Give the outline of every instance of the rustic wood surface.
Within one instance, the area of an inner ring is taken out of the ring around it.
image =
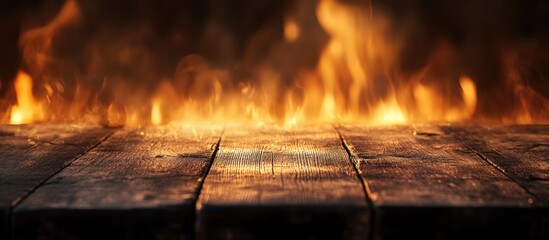
[[[0,211],[2,215],[0,222],[0,238],[9,238],[9,216],[12,208],[18,204],[47,179],[68,165],[75,159],[89,150],[109,135],[113,130],[99,127],[76,125],[62,125],[39,124],[35,125],[0,125]]]
[[[443,127],[444,131],[455,136],[458,141],[462,142],[480,157],[521,186],[533,196],[533,204],[540,219],[539,227],[542,239],[549,239],[549,126],[510,126],[506,127],[498,126],[493,127],[481,126],[460,126],[453,125]]]
[[[124,239],[181,238],[188,239],[193,237],[194,209],[199,188],[209,166],[220,136],[220,130],[168,127],[152,127],[143,129],[126,129],[118,131],[107,140],[77,160],[51,179],[15,208],[12,219],[15,239],[42,237],[54,239],[82,238],[93,239]]]
[[[329,126],[315,126],[305,129],[284,129],[273,127],[265,127],[248,129],[238,128],[226,128],[215,160],[206,179],[197,204],[198,230],[198,239],[251,239],[259,238],[282,239],[308,239],[312,238],[335,239],[345,238],[352,239],[367,239],[369,228],[368,217],[368,208],[363,187],[335,130]]]
[[[536,126],[490,127],[492,128],[478,126],[470,127],[448,126],[443,129],[450,134],[455,135],[457,139],[470,148],[481,157],[529,191],[534,196],[536,204],[549,205],[549,126]]]
[[[230,126],[222,128],[170,126],[114,129],[75,125],[37,124],[16,126],[0,126],[0,205],[3,214],[1,239],[41,238],[70,239],[198,238],[245,239],[255,238],[392,239],[396,238],[445,239],[549,239],[549,126],[490,126],[456,125],[377,126],[373,127],[347,125],[336,127],[325,125],[290,128],[270,126]]]
[[[407,125],[398,127],[374,127],[370,128],[348,127],[340,127],[339,130],[357,165],[368,190],[373,209],[373,238],[378,239],[411,238],[416,239],[428,239],[449,238],[459,239],[474,238],[488,238],[492,239],[509,238],[534,239],[539,237],[536,217],[532,205],[534,196],[482,159],[462,141],[458,141],[435,126],[412,127]]]

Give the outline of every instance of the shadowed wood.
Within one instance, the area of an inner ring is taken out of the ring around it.
[[[194,209],[198,189],[209,165],[221,132],[217,130],[165,126],[140,129],[125,129],[117,132],[107,140],[74,162],[47,182],[18,206],[13,212],[14,238],[30,238],[41,237],[58,239],[59,238],[111,239],[192,238],[193,234]]]
[[[292,238],[299,239],[318,238],[337,239],[341,238],[358,239],[366,239],[369,231],[367,202],[363,188],[335,130],[328,126],[315,126],[310,128],[292,129],[285,129],[273,127],[250,128],[246,127],[241,128],[233,127],[225,129],[216,158],[205,181],[197,206],[198,223],[197,228],[198,239],[233,239],[266,238],[279,239]]]
[[[426,126],[415,128],[403,126],[393,127],[339,127],[340,132],[357,165],[362,177],[368,188],[368,192],[373,206],[373,233],[375,239],[392,239],[397,238],[422,239],[509,238],[532,239],[537,237],[535,213],[531,205],[533,196],[492,166],[479,157],[463,143],[442,132],[437,126]]]
[[[0,209],[2,216],[0,223],[0,237],[8,238],[8,223],[10,209],[17,204],[40,184],[97,144],[110,134],[113,130],[95,126],[69,125],[35,124],[37,125],[0,125]]]
[[[444,131],[455,136],[457,140],[462,142],[474,151],[482,158],[519,184],[534,196],[533,201],[535,206],[540,217],[540,227],[543,240],[549,238],[549,126],[534,126],[530,125],[520,126],[495,126],[491,127],[481,126],[458,126],[454,125],[444,127]]]

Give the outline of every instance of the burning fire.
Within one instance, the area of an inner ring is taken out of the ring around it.
[[[32,90],[33,89],[33,85],[31,77],[23,71],[20,70],[14,83],[14,87],[16,92],[17,98],[17,104],[11,107],[10,120],[10,124],[24,124],[31,123],[35,121],[43,119],[44,115],[44,109],[42,108],[42,104],[35,100]]]
[[[155,125],[178,122],[211,121],[216,122],[251,121],[259,124],[273,122],[289,125],[311,122],[357,122],[371,124],[396,124],[431,121],[466,121],[483,118],[477,107],[480,100],[477,85],[474,78],[454,66],[456,51],[453,46],[442,41],[435,47],[427,64],[410,74],[403,73],[399,68],[405,37],[393,34],[391,21],[382,14],[375,14],[371,4],[356,4],[333,0],[319,0],[312,11],[297,10],[281,19],[280,40],[273,44],[267,44],[272,28],[264,28],[248,40],[243,60],[234,60],[233,68],[213,64],[201,55],[189,53],[181,57],[171,75],[160,76],[152,66],[157,66],[154,51],[133,40],[142,36],[149,37],[150,26],[141,27],[130,37],[113,35],[107,30],[100,29],[96,32],[114,38],[107,41],[99,37],[83,42],[84,60],[60,52],[63,36],[82,28],[90,14],[75,0],[67,0],[56,16],[44,26],[25,30],[21,33],[20,44],[24,69],[28,69],[28,74],[20,70],[13,84],[16,100],[9,109],[9,124],[20,124],[51,120],[74,120],[97,121],[113,126],[133,124],[151,124]],[[549,101],[533,89],[523,84],[520,74],[514,71],[516,60],[509,56],[505,60],[507,70],[506,81],[518,102],[510,122],[527,123],[548,121]],[[309,36],[311,22],[316,23],[327,37],[313,67],[284,64],[285,60],[301,58],[300,51],[293,51],[316,39]],[[254,62],[250,60],[270,47],[269,59]],[[219,44],[223,47],[231,39],[219,38]],[[172,41],[181,41],[186,37],[175,35]],[[530,103],[536,101],[541,105],[533,110]],[[310,8],[309,3],[298,3],[302,8]],[[222,33],[214,24],[208,27]],[[33,83],[38,94],[33,95]]]

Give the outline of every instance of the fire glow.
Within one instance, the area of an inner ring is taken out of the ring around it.
[[[483,120],[511,123],[542,123],[548,121],[549,101],[534,89],[524,84],[511,56],[506,60],[506,83],[518,103],[495,120],[478,111],[479,93],[475,79],[453,67],[456,49],[445,41],[440,41],[431,53],[427,65],[420,67],[410,74],[402,74],[399,68],[405,37],[393,33],[391,20],[373,10],[371,2],[350,3],[334,0],[322,0],[311,3],[299,3],[280,20],[280,39],[272,49],[273,55],[284,52],[280,58],[293,59],[300,57],[301,52],[292,50],[308,33],[303,19],[314,19],[327,37],[313,67],[292,66],[290,74],[272,65],[270,60],[253,64],[247,74],[237,74],[235,68],[213,66],[206,57],[191,53],[182,55],[171,75],[159,76],[138,69],[154,63],[146,56],[151,50],[122,45],[124,36],[113,36],[113,43],[91,39],[85,47],[87,62],[82,67],[55,53],[56,41],[89,23],[80,3],[75,0],[66,0],[56,16],[45,25],[23,30],[19,41],[23,62],[13,86],[16,101],[7,108],[4,119],[13,125],[41,121],[96,121],[112,126],[179,123],[200,121],[217,122],[249,121],[257,123],[276,123],[288,125],[315,122],[358,122],[368,124],[395,124],[421,122],[453,122]],[[119,65],[141,74],[120,74],[117,70],[107,73],[110,68],[107,58]],[[265,35],[257,34],[246,43],[251,56]],[[157,78],[152,83],[134,84],[142,77]],[[303,9],[314,7],[313,16],[309,17]],[[247,65],[246,57],[233,65]],[[228,40],[220,38],[219,45]],[[148,32],[146,27],[137,32]]]
[[[17,105],[12,106],[10,116],[10,124],[20,124],[31,123],[36,120],[39,120],[43,118],[43,111],[41,103],[37,102],[34,97],[32,93],[32,89],[33,85],[31,77],[27,74],[21,71],[17,75],[14,85],[17,97]]]

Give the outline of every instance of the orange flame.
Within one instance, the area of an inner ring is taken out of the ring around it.
[[[399,65],[404,38],[391,31],[391,22],[381,14],[374,15],[371,3],[367,6],[334,0],[319,0],[311,14],[317,28],[322,29],[326,43],[310,66],[289,71],[293,76],[267,63],[257,63],[251,73],[241,74],[237,71],[248,62],[234,64],[237,70],[216,66],[197,54],[182,56],[172,76],[161,76],[155,83],[140,87],[129,88],[127,83],[139,81],[140,74],[117,75],[103,62],[104,56],[95,52],[97,45],[91,45],[91,62],[84,72],[70,75],[77,83],[71,99],[61,94],[71,88],[63,85],[64,76],[63,68],[71,60],[61,59],[52,52],[54,36],[86,19],[76,0],[67,0],[54,19],[42,27],[23,32],[20,41],[24,63],[32,76],[44,85],[47,96],[48,108],[32,94],[32,78],[24,72],[19,72],[15,85],[17,105],[11,106],[10,123],[17,124],[46,119],[59,119],[59,109],[69,109],[72,116],[90,115],[108,125],[149,124],[155,125],[199,121],[219,122],[248,121],[258,124],[273,122],[289,125],[311,122],[358,122],[368,124],[398,124],[431,121],[466,121],[477,115],[477,85],[472,77],[453,65],[455,57],[452,46],[444,43],[436,47],[428,63],[412,74],[400,72]],[[519,103],[512,122],[533,123],[541,116],[531,106],[532,101],[541,102],[542,108],[549,109],[547,100],[523,83],[518,72],[510,70],[506,79]],[[302,14],[297,16],[288,15],[279,20],[280,40],[273,48],[276,56],[288,46],[300,46],[300,41],[307,41],[309,25],[299,21],[307,17]],[[140,46],[124,46],[120,49],[106,48],[114,56],[113,65],[120,64],[132,71],[157,60],[148,56],[149,51]],[[103,88],[97,93],[79,78],[94,74],[103,67],[108,70],[94,77],[103,81]],[[248,45],[262,45],[256,42],[265,40],[272,35],[262,33],[252,38]],[[516,61],[511,57],[506,60],[507,65],[517,65]],[[133,59],[143,59],[143,65],[136,65]],[[288,58],[301,54],[290,52]]]
[[[10,124],[26,124],[34,122],[32,121],[42,120],[44,117],[44,110],[42,105],[34,98],[32,90],[33,88],[33,83],[31,77],[26,73],[20,70],[17,75],[16,79],[14,83],[17,101],[17,105],[12,106],[11,110],[10,119]]]
[[[154,101],[154,99],[152,103],[151,114],[151,123],[154,125],[159,125],[162,123],[162,119],[161,106],[159,101]]]
[[[296,41],[299,38],[300,34],[300,29],[297,23],[292,19],[288,19],[285,21],[284,28],[284,36],[287,41],[292,42]]]

